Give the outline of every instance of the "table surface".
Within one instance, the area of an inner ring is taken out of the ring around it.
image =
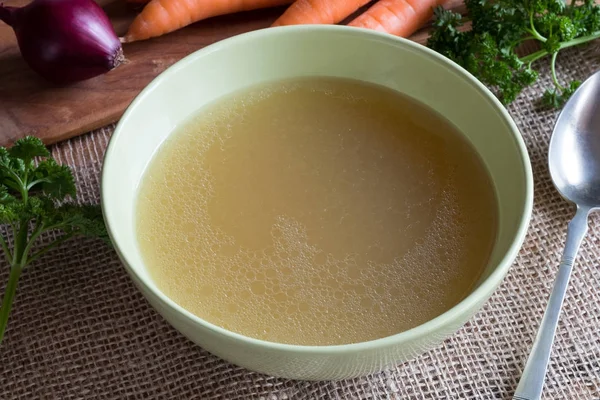
[[[27,135],[34,135],[49,143],[55,143],[103,126],[118,119],[135,96],[153,79],[172,64],[195,51],[226,38],[246,32],[266,28],[285,10],[285,6],[211,18],[160,37],[124,45],[123,49],[127,62],[106,74],[84,81],[68,85],[52,85],[36,75],[26,64],[20,54],[12,27],[0,22],[0,145],[10,145],[18,138]],[[103,6],[118,35],[124,35],[138,12],[121,0],[94,0]],[[445,7],[464,13],[465,8],[462,0],[445,0]],[[427,40],[427,25],[410,37],[413,41],[423,43]],[[21,6],[30,0],[5,0],[8,6]]]
[[[460,331],[433,350],[415,359],[374,375],[336,382],[303,382],[279,379],[254,373],[220,360],[189,341],[168,325],[148,304],[134,286],[112,250],[93,240],[75,240],[49,254],[25,273],[21,280],[5,341],[0,349],[0,398],[28,400],[42,398],[79,399],[161,399],[165,398],[244,399],[511,399],[526,360],[550,292],[564,242],[567,224],[574,211],[553,188],[547,169],[548,142],[557,111],[539,110],[535,106],[545,86],[550,84],[548,70],[544,66],[539,82],[508,107],[526,142],[534,171],[535,186],[534,209],[526,241],[508,275],[491,299]],[[599,261],[600,219],[594,215],[589,220],[589,232],[582,245],[565,302],[546,381],[543,399],[600,399],[600,280]],[[103,155],[113,129],[109,126],[53,146],[52,151],[59,162],[70,164],[76,170],[80,201],[97,202],[99,198],[99,176]],[[558,68],[562,76],[584,79],[598,68],[599,63],[593,47],[560,53]],[[5,285],[8,269],[4,265],[0,273],[0,285]]]

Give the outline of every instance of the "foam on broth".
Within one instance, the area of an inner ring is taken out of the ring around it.
[[[351,80],[334,78],[303,78],[260,85],[228,96],[200,110],[167,139],[148,167],[139,190],[136,227],[140,249],[153,280],[164,293],[187,310],[219,326],[255,338],[284,343],[308,345],[346,344],[380,338],[410,329],[448,310],[467,295],[481,274],[490,255],[496,232],[497,207],[490,179],[476,153],[451,124],[423,105],[386,88]]]

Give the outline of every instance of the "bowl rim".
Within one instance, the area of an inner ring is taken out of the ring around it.
[[[459,319],[461,315],[489,297],[501,282],[514,261],[524,242],[528,230],[533,208],[533,173],[527,148],[516,124],[506,109],[493,93],[464,68],[429,48],[407,39],[368,29],[336,25],[298,25],[264,28],[236,35],[214,43],[192,53],[170,66],[151,81],[132,101],[117,124],[106,150],[102,167],[100,187],[101,206],[108,233],[116,251],[131,278],[153,294],[158,300],[172,312],[219,335],[266,350],[308,354],[346,354],[385,348],[416,339]],[[181,69],[212,52],[234,45],[275,35],[293,35],[305,33],[340,34],[354,36],[357,40],[374,39],[415,51],[435,62],[444,65],[462,78],[482,95],[489,106],[495,109],[503,120],[513,139],[520,157],[525,179],[525,203],[519,206],[520,219],[517,232],[505,254],[491,273],[479,286],[453,307],[436,317],[408,330],[385,337],[362,342],[337,345],[298,345],[268,341],[247,336],[228,330],[192,314],[160,291],[151,281],[140,276],[133,265],[114,237],[114,232],[118,222],[106,206],[107,202],[106,183],[110,178],[106,167],[119,160],[113,157],[117,140],[123,130],[122,126],[138,105],[159,85]]]

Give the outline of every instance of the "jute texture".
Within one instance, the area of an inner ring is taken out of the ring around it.
[[[371,376],[338,382],[301,382],[278,379],[253,373],[220,360],[178,334],[148,304],[135,288],[112,250],[95,240],[73,240],[41,259],[22,276],[5,340],[0,349],[0,399],[265,399],[509,399],[516,387],[550,293],[562,250],[568,221],[573,215],[573,208],[561,198],[552,185],[547,168],[548,143],[557,112],[536,110],[536,101],[549,81],[547,69],[542,69],[540,83],[524,92],[508,109],[523,133],[530,155],[535,177],[535,206],[527,238],[517,259],[501,286],[480,312],[455,335],[427,354],[391,369]],[[582,245],[566,298],[547,376],[544,399],[600,399],[600,217],[592,216],[588,235]],[[54,146],[53,153],[59,162],[71,165],[76,171],[80,201],[97,203],[99,199],[99,181],[103,155],[114,126],[110,126]],[[594,49],[589,48],[560,53],[559,76],[583,79],[594,73],[598,65]],[[8,268],[4,263],[0,267],[0,289],[6,284]]]

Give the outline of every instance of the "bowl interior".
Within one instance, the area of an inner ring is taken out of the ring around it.
[[[499,231],[491,258],[478,284],[484,284],[493,273],[493,280],[501,280],[521,244],[529,215],[532,193],[531,171],[523,142],[508,114],[483,86],[455,65],[424,47],[402,39],[359,29],[334,26],[301,26],[261,30],[222,41],[187,57],[170,68],[153,81],[133,102],[119,123],[107,150],[102,179],[102,199],[105,216],[112,239],[130,271],[149,289],[159,293],[144,267],[137,245],[134,227],[134,213],[138,186],[148,163],[166,137],[199,108],[221,96],[261,82],[300,76],[329,76],[353,78],[386,86],[411,96],[442,114],[462,132],[478,152],[486,165],[494,183],[499,206]]]

